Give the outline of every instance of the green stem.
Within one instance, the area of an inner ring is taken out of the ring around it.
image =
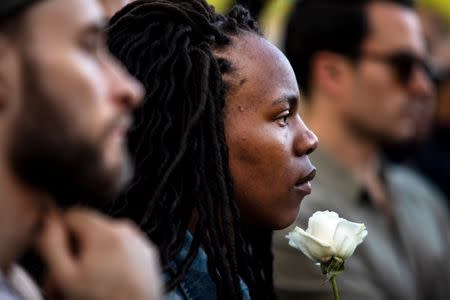
[[[334,296],[334,298],[335,300],[339,300],[340,299],[336,280],[336,275],[332,275],[330,279],[330,283],[331,283]]]

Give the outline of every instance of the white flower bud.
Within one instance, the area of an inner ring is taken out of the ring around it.
[[[328,211],[320,211],[314,213],[310,218],[308,222],[308,227],[306,231],[297,227],[286,236],[289,240],[289,245],[300,250],[309,258],[317,263],[329,261],[333,257],[337,257],[345,260],[352,255],[358,245],[363,242],[368,233],[364,224],[351,222],[339,217],[337,213]]]

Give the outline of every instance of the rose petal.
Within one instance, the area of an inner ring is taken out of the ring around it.
[[[297,227],[286,236],[289,240],[289,245],[295,248],[300,250],[310,259],[315,262],[319,262],[334,255],[334,251],[333,247],[329,244],[309,234],[309,233],[298,227]]]
[[[362,243],[364,239],[367,235],[367,231],[365,225],[363,224],[351,222],[343,219],[337,226],[334,234],[333,241],[334,239],[333,245],[336,250],[336,256],[337,256],[345,260],[353,254],[357,246]]]
[[[318,211],[313,214],[310,218],[308,222],[308,229],[305,231],[313,236],[331,245],[332,245],[333,241],[333,237],[337,226],[343,219],[339,218],[338,214],[334,212],[326,211]]]

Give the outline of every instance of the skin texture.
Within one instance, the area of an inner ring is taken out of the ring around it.
[[[56,1],[46,1],[33,8],[26,16],[23,32],[15,44],[17,55],[13,71],[18,73],[16,80],[11,80],[10,85],[18,93],[10,96],[11,103],[8,128],[15,128],[5,132],[5,142],[13,171],[27,183],[45,189],[55,197],[59,205],[67,206],[89,196],[92,205],[96,200],[100,206],[114,198],[129,175],[127,157],[125,153],[123,139],[130,121],[128,112],[139,103],[142,91],[136,81],[125,77],[125,73],[105,50],[103,44],[103,15],[96,5],[83,1],[79,4],[70,6]],[[95,5],[96,9],[90,9]]]
[[[77,201],[97,205],[103,201],[111,201],[121,188],[127,173],[127,159],[124,140],[131,110],[142,101],[142,89],[107,52],[103,40],[103,13],[97,2],[90,0],[67,1],[63,0],[48,0],[39,2],[26,10],[13,26],[0,33],[0,265],[2,272],[6,273],[23,252],[34,244],[48,268],[50,285],[67,299],[158,299],[160,294],[158,261],[155,251],[133,225],[121,221],[116,222],[91,211],[72,208],[63,213],[59,206],[71,206]]]
[[[100,0],[100,2],[103,8],[104,12],[107,17],[109,17],[113,16],[116,12],[126,5],[134,1],[135,0]]]
[[[348,64],[343,80],[345,84],[342,88],[341,101],[339,108],[349,128],[359,134],[384,141],[401,142],[415,137],[419,127],[423,127],[425,121],[430,121],[431,114],[427,110],[432,104],[433,89],[431,83],[422,70],[416,66],[412,79],[406,86],[399,83],[391,67],[385,63],[365,58],[364,53],[390,54],[400,51],[407,51],[423,58],[426,56],[426,50],[421,32],[419,20],[413,11],[392,4],[380,3],[374,3],[368,7],[368,15],[371,26],[371,32],[368,38],[361,46],[363,55],[356,67]]]
[[[135,226],[127,221],[113,221],[103,216],[88,210],[74,209],[61,216],[53,215],[48,217],[38,242],[37,246],[47,262],[49,285],[53,287],[52,293],[46,294],[47,298],[56,299],[83,300],[112,299],[160,299],[162,287],[159,276],[157,252],[149,243],[147,238],[139,232]],[[76,241],[79,248],[77,254],[74,254],[67,236],[67,231],[71,231],[71,238]]]
[[[298,213],[301,201],[310,191],[309,182],[300,187],[296,185],[299,180],[311,175],[311,180],[315,171],[307,156],[317,147],[318,141],[315,135],[304,124],[298,112],[300,97],[294,73],[288,61],[280,51],[264,39],[254,34],[243,34],[237,39],[233,39],[233,45],[218,55],[228,58],[236,70],[235,75],[224,79],[232,85],[225,100],[224,119],[225,132],[229,153],[229,163],[236,193],[236,199],[244,222],[258,225],[265,228],[277,229],[286,227],[294,221]]]

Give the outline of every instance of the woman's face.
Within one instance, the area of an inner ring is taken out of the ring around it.
[[[314,177],[315,171],[307,155],[317,147],[318,139],[305,125],[298,112],[300,100],[299,92],[294,73],[288,61],[278,49],[256,34],[247,33],[233,39],[233,44],[225,50],[216,52],[218,57],[224,57],[231,61],[234,70],[224,78],[231,86],[226,97],[224,112],[225,133],[229,152],[229,164],[234,183],[235,195],[243,222],[271,229],[281,229],[291,224],[296,218],[302,199],[311,192],[310,180]]]

